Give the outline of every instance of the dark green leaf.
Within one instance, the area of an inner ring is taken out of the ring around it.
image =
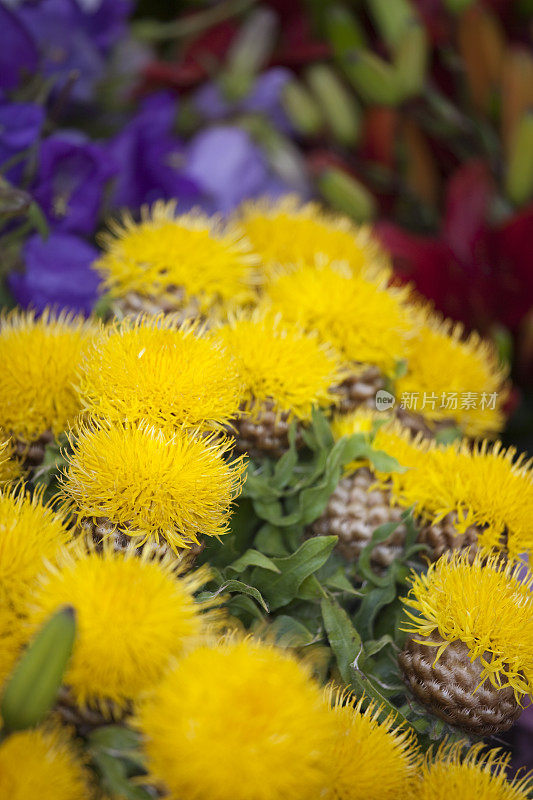
[[[337,541],[337,537],[315,537],[304,542],[295,553],[287,557],[273,558],[274,563],[280,570],[281,575],[275,576],[259,568],[254,569],[251,581],[260,588],[272,610],[279,608],[287,604],[297,597],[301,585],[306,578],[318,570],[328,559]]]
[[[250,566],[259,567],[276,573],[280,572],[279,568],[273,563],[273,561],[261,552],[253,549],[249,549],[237,560],[228,566],[228,568],[238,573],[240,573]]]

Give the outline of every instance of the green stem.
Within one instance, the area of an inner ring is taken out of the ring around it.
[[[255,4],[256,0],[224,0],[211,8],[182,19],[178,19],[172,22],[154,22],[150,20],[139,20],[134,26],[136,34],[141,38],[148,41],[154,41],[183,38],[201,33],[205,30],[247,10]]]

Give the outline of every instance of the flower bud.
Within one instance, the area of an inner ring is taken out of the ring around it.
[[[356,143],[360,129],[360,108],[352,93],[348,92],[335,73],[330,67],[322,64],[316,64],[308,70],[307,79],[324,112],[329,126],[334,136],[340,143],[348,145]]]
[[[376,201],[370,192],[357,179],[338,169],[332,168],[324,171],[318,180],[319,189],[324,198],[335,208],[360,222],[368,221],[373,218],[376,212]]]
[[[533,112],[529,111],[524,114],[518,124],[513,136],[508,164],[506,182],[506,194],[515,205],[522,205],[533,195]]]
[[[313,135],[319,132],[323,123],[323,118],[319,107],[310,93],[305,86],[295,79],[293,79],[286,84],[282,93],[282,103],[285,111],[291,122],[297,131],[305,135]]]

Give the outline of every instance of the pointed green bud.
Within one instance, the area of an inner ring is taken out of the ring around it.
[[[528,111],[522,117],[518,123],[512,139],[506,179],[506,193],[509,199],[516,205],[522,205],[532,197],[533,193],[533,111]]]
[[[72,651],[75,635],[75,610],[70,606],[64,606],[55,613],[39,631],[20,659],[7,683],[0,706],[0,713],[7,733],[35,726],[42,721],[54,704],[61,684],[64,672]]]
[[[390,49],[395,52],[400,45],[406,30],[413,22],[419,22],[418,15],[409,0],[367,0],[368,9],[381,35]]]
[[[359,105],[352,93],[347,90],[334,71],[328,65],[317,64],[309,68],[306,74],[307,80],[323,111],[328,125],[334,136],[341,144],[350,145],[356,142],[360,131],[361,111]]]
[[[396,106],[402,101],[403,97],[399,80],[394,68],[370,51],[361,50],[352,55],[350,59],[343,64],[346,75],[366,103],[390,106]]]
[[[428,40],[424,26],[413,20],[405,30],[401,41],[398,47],[395,62],[396,71],[404,99],[410,98],[420,93],[423,88],[426,76],[428,59]]]
[[[281,97],[282,105],[289,119],[297,131],[305,135],[313,135],[319,132],[323,125],[324,120],[319,106],[307,88],[295,79],[293,79],[287,83],[283,89]]]
[[[322,195],[331,206],[360,222],[370,221],[376,214],[376,202],[371,193],[358,181],[347,173],[335,168],[328,168],[318,177],[318,186]]]
[[[358,20],[344,5],[336,4],[332,4],[327,8],[326,15],[326,36],[332,47],[335,57],[341,61],[348,55],[354,51],[366,46],[366,39],[362,28]]]
[[[250,14],[241,28],[228,51],[228,59],[221,82],[227,97],[234,100],[240,99],[249,92],[257,74],[267,63],[274,48],[277,25],[277,18],[275,13],[270,9],[263,7]]]

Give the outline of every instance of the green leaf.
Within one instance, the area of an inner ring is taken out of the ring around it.
[[[366,454],[374,469],[378,472],[397,472],[402,473],[406,471],[406,467],[400,465],[397,459],[383,451],[372,449],[374,448],[369,447]]]
[[[454,426],[450,426],[442,429],[436,432],[435,437],[436,443],[441,444],[448,445],[462,438],[462,433],[459,428]]]
[[[357,596],[361,594],[352,585],[347,577],[343,567],[339,566],[335,572],[324,581],[325,586],[330,589],[337,590],[348,593],[354,596]]]
[[[387,586],[390,581],[390,575],[378,576],[373,570],[371,564],[371,557],[373,549],[376,545],[385,542],[401,524],[401,520],[385,523],[375,529],[369,542],[363,549],[357,563],[356,569],[358,574],[363,578],[369,581],[376,586]]]
[[[277,527],[273,526],[269,523],[265,523],[259,531],[254,540],[255,548],[269,556],[287,556],[289,552],[286,547],[282,531]]]
[[[140,786],[133,784],[129,781],[127,767],[124,761],[100,749],[96,749],[93,753],[93,762],[101,778],[102,788],[116,797],[124,798],[124,800],[152,800],[153,795]]]
[[[292,422],[289,432],[289,442],[290,446],[288,451],[283,454],[276,464],[272,480],[273,486],[280,489],[286,485],[291,477],[298,462],[298,454],[295,441],[296,433],[296,423]]]
[[[228,566],[228,568],[238,573],[240,573],[250,566],[260,567],[273,572],[279,573],[280,569],[275,565],[273,561],[261,552],[253,549],[249,549],[237,560]]]
[[[299,647],[311,644],[315,639],[312,633],[301,623],[296,620],[291,616],[285,615],[278,615],[269,627],[269,631],[272,632],[277,643],[285,647]]]
[[[390,580],[388,584],[384,586],[375,588],[370,591],[364,596],[355,619],[355,622],[362,635],[365,639],[373,639],[373,628],[376,617],[383,607],[395,601],[397,596],[395,580]]]
[[[337,541],[337,537],[333,536],[326,537],[315,537],[304,542],[295,553],[289,556],[272,559],[280,571],[280,575],[274,577],[269,573],[257,567],[252,574],[251,581],[260,588],[270,606],[271,610],[275,610],[287,604],[297,597],[300,588],[304,580],[318,570],[328,559]]]
[[[209,595],[210,599],[213,599],[226,592],[230,593],[234,592],[246,595],[253,598],[268,614],[270,609],[258,589],[241,581],[231,579],[227,581],[214,592],[210,593],[203,593],[204,596]]]
[[[346,611],[332,598],[324,598],[321,603],[321,611],[325,629],[332,649],[335,655],[339,671],[345,683],[352,686],[356,677],[354,665],[362,650],[362,641],[357,631],[352,624]]]

